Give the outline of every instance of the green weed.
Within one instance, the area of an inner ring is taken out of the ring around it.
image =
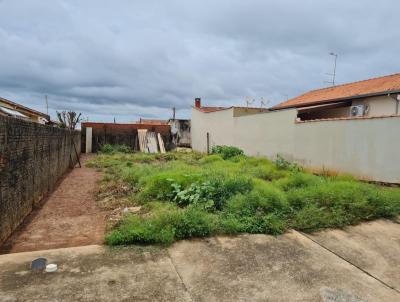
[[[110,208],[121,199],[121,204],[132,203],[142,204],[141,215],[125,215],[120,222],[106,237],[106,241],[109,245],[138,243],[147,244],[159,243],[169,244],[176,240],[220,234],[255,233],[280,234],[291,228],[309,232],[330,227],[340,227],[382,217],[392,218],[400,214],[400,189],[388,188],[361,182],[348,175],[331,175],[317,176],[305,171],[297,164],[289,162],[279,156],[275,162],[264,158],[248,157],[235,149],[223,147],[217,149],[215,154],[209,155],[193,152],[175,152],[164,154],[150,154],[113,152],[100,154],[87,164],[93,167],[105,169],[104,188],[110,192],[101,192],[114,203],[105,208]]]

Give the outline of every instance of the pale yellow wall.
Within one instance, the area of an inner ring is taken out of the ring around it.
[[[275,158],[278,153],[290,160],[294,160],[309,168],[320,170],[325,169],[345,173],[349,173],[361,178],[385,182],[400,183],[400,163],[399,159],[400,141],[397,136],[400,131],[400,117],[394,117],[370,119],[357,119],[296,123],[297,109],[291,109],[265,113],[235,117],[234,118],[229,110],[205,114],[193,109],[192,130],[192,144],[194,150],[206,152],[206,131],[210,132],[213,145],[232,145],[243,149],[247,155],[264,156]]]
[[[392,98],[388,96],[379,96],[375,97],[371,97],[363,99],[358,100],[354,100],[351,105],[358,105],[362,104],[369,105],[369,111],[367,115],[370,116],[380,116],[395,115],[396,113],[396,101]]]
[[[398,159],[398,150],[400,150],[400,140],[397,139],[400,128],[400,117],[390,117],[388,118],[364,119],[354,119],[334,121],[325,121],[296,124],[295,129],[295,138],[293,154],[294,158],[307,167],[321,169],[323,168],[334,171],[350,173],[360,178],[377,181],[397,183],[400,183],[400,162]]]
[[[207,152],[207,131],[210,135],[210,148],[215,145],[233,145],[233,133],[232,129],[233,125],[233,108],[209,113],[205,113],[193,108],[192,111],[191,127],[192,149],[202,152]]]

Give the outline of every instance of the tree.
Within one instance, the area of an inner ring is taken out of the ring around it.
[[[79,122],[82,120],[81,113],[77,114],[76,112],[72,111],[64,111],[58,112],[57,110],[57,117],[59,121],[59,127],[63,128],[67,128],[71,130],[74,130]]]

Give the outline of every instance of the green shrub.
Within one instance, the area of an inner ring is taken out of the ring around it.
[[[221,210],[228,199],[235,194],[249,192],[253,187],[251,179],[243,177],[225,177],[222,175],[216,175],[212,176],[208,176],[206,181],[191,183],[186,189],[182,184],[170,181],[172,190],[162,196],[162,198],[171,200],[182,206],[186,206],[190,204],[202,205],[204,209],[211,210],[209,209]]]
[[[223,232],[232,234],[241,232],[275,234],[280,234],[286,230],[286,225],[285,218],[290,212],[290,208],[283,193],[269,185],[261,186],[257,185],[250,193],[237,195],[233,197],[227,203],[221,223],[220,227]]]
[[[141,217],[130,215],[125,216],[121,224],[106,236],[106,243],[110,245],[132,244],[133,243],[150,244],[154,243],[169,244],[178,239],[183,239],[195,237],[203,237],[213,234],[217,228],[217,220],[215,216],[194,207],[189,207],[185,209],[167,208],[158,206],[153,215],[146,217]]]
[[[323,182],[323,178],[310,174],[299,172],[290,173],[287,177],[279,179],[275,183],[278,188],[280,188],[285,191],[302,188],[305,187],[313,186],[321,184]]]
[[[140,196],[144,201],[153,199],[171,201],[173,200],[176,194],[177,188],[175,187],[185,188],[198,179],[200,175],[187,174],[182,171],[172,171],[170,172],[162,172],[152,175],[144,177],[140,180],[139,185],[144,189],[140,192]]]
[[[174,221],[173,225],[175,230],[175,239],[183,239],[195,237],[204,237],[209,235],[214,234],[217,228],[217,220],[215,216],[206,212],[201,209],[194,207],[187,207],[183,212],[179,220]]]
[[[101,152],[106,154],[110,154],[114,152],[114,150],[113,146],[109,144],[106,144],[102,146],[100,150]]]
[[[101,147],[100,152],[106,154],[111,154],[119,152],[124,153],[128,153],[132,152],[132,150],[129,146],[125,145],[116,145],[106,144]]]
[[[253,168],[250,172],[254,177],[269,181],[277,180],[283,178],[287,175],[287,172],[283,170],[280,170],[273,166],[267,165],[268,166],[264,165],[262,166],[258,166]]]
[[[164,213],[159,215],[146,218],[130,215],[124,218],[122,222],[118,228],[112,231],[107,235],[105,240],[108,245],[116,245],[138,243],[147,244],[156,243],[169,244],[174,241],[174,229],[170,221],[174,219],[174,214],[166,214]]]
[[[303,170],[301,166],[294,162],[290,162],[285,159],[284,157],[279,154],[277,154],[277,157],[275,161],[275,165],[280,169],[288,170],[294,172],[299,172]]]
[[[221,154],[223,158],[223,159],[227,159],[231,158],[235,156],[243,155],[244,154],[243,150],[240,149],[236,147],[230,146],[213,146],[212,149],[212,153],[215,154]]]
[[[266,185],[262,186],[256,186],[252,191],[247,194],[242,194],[234,196],[231,200],[229,200],[226,206],[226,211],[234,214],[238,216],[252,216],[258,214],[266,214],[270,213],[281,214],[285,214],[289,212],[290,208],[284,193],[270,185]]]

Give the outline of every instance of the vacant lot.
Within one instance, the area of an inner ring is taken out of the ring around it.
[[[99,205],[109,209],[116,209],[106,240],[107,244],[152,243],[168,244],[176,240],[220,234],[254,233],[279,234],[291,228],[308,232],[330,227],[339,227],[381,217],[391,218],[400,213],[400,190],[360,182],[349,176],[317,176],[310,174],[294,163],[290,163],[279,157],[275,162],[260,158],[242,156],[239,151],[228,148],[216,148],[219,154],[207,155],[192,152],[188,153],[146,154],[123,153],[107,150],[107,154],[99,154],[89,165],[104,169],[106,173],[98,197]]]

